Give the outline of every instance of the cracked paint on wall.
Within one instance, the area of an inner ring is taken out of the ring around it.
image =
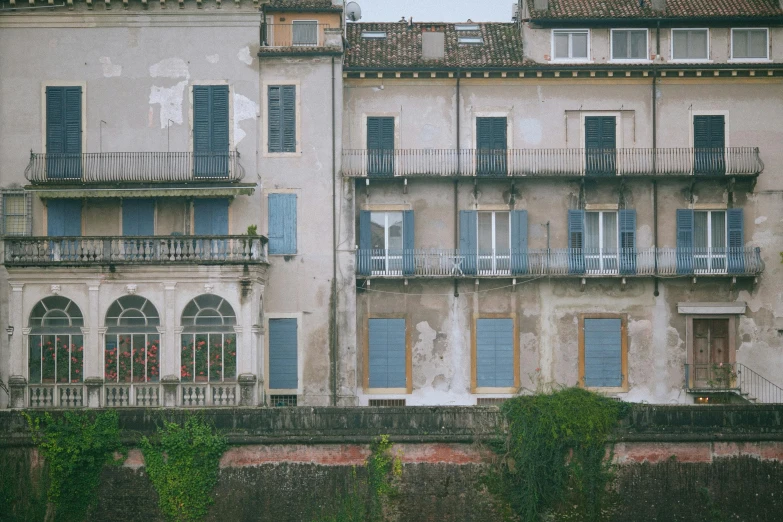
[[[243,140],[247,133],[241,128],[240,123],[246,120],[254,120],[257,116],[259,112],[259,106],[251,99],[235,92],[233,98],[234,124],[234,144],[237,145]]]
[[[159,114],[161,129],[167,128],[170,121],[180,125],[183,123],[183,108],[184,94],[190,75],[187,63],[179,58],[167,58],[150,66],[149,71],[152,78],[185,78],[171,87],[157,86],[152,86],[150,90],[149,105],[160,105]]]
[[[246,46],[238,51],[237,57],[240,61],[248,65],[252,65],[253,59],[249,47]]]
[[[98,61],[102,64],[103,74],[104,78],[118,77],[122,74],[122,66],[114,64],[112,64],[110,57],[101,57]]]

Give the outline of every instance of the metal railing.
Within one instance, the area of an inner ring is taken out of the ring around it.
[[[403,250],[359,249],[356,254],[357,275],[361,277],[499,277],[522,276],[682,276],[757,275],[763,272],[764,264],[758,247],[745,247],[737,249],[598,249],[504,250],[467,252],[451,249],[407,249]]]
[[[240,181],[244,176],[245,172],[239,161],[240,155],[238,151],[222,153],[165,152],[110,152],[75,154],[31,153],[29,163],[24,173],[27,180],[34,184],[137,182],[142,183]]]
[[[102,265],[220,264],[257,264],[266,262],[266,238],[261,236],[190,236],[109,237],[22,237],[5,239],[5,266],[79,266]]]
[[[759,149],[751,147],[732,147],[716,149],[672,148],[594,149],[569,148],[549,149],[511,149],[505,150],[457,149],[344,149],[342,155],[342,174],[347,177],[409,177],[413,176],[432,177],[539,177],[666,176],[755,176],[765,168],[759,156]]]
[[[685,364],[685,376],[686,388],[691,391],[700,392],[717,392],[728,391],[737,393],[751,403],[778,404],[783,403],[783,388],[762,376],[750,368],[740,363],[710,363],[706,364]]]
[[[325,38],[324,31],[330,27],[330,25],[316,22],[317,21],[294,21],[293,23],[285,24],[266,24],[263,26],[265,32],[262,47],[321,47],[325,45]]]

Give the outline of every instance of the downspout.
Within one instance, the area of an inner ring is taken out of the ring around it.
[[[336,122],[335,105],[336,101],[335,84],[335,56],[331,57],[331,93],[332,159],[332,232],[333,238],[332,261],[332,278],[330,308],[330,376],[331,406],[337,406],[337,345],[338,341],[337,322],[337,238],[336,187],[337,182],[336,161]]]
[[[652,68],[651,100],[652,106],[652,136],[653,158],[653,236],[654,246],[655,250],[654,261],[654,296],[659,297],[658,258],[658,198],[657,181],[656,177],[657,173],[657,164],[656,166],[657,153],[657,73],[655,60],[653,61]],[[660,20],[656,27],[656,60],[660,55]]]
[[[456,99],[455,103],[456,109],[456,144],[457,170],[454,182],[454,228],[455,234],[454,239],[455,251],[459,251],[459,214],[458,191],[459,177],[461,173],[461,160],[460,149],[461,145],[460,138],[460,86],[461,70],[457,69],[456,94]],[[458,279],[454,278],[454,297],[459,297]]]

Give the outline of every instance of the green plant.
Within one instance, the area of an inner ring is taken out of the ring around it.
[[[247,235],[250,236],[256,236],[258,235],[257,230],[257,225],[249,225],[247,228]]]
[[[550,393],[516,397],[507,401],[500,407],[508,427],[506,435],[494,443],[493,448],[499,456],[497,465],[488,478],[489,489],[506,500],[515,515],[525,522],[537,522],[544,513],[562,512],[563,518],[590,521],[601,520],[607,507],[607,492],[613,476],[611,458],[607,459],[606,446],[609,433],[627,410],[626,405],[580,388],[567,388]]]
[[[182,426],[173,422],[164,421],[163,426],[158,428],[156,435],[151,438],[144,437],[140,443],[145,458],[146,470],[159,496],[159,505],[166,519],[180,521],[185,520],[190,521],[199,520],[206,515],[208,506],[212,503],[211,492],[218,480],[219,462],[227,446],[225,438],[217,433],[200,416],[190,415]]]
[[[734,370],[733,365],[729,364],[724,365],[722,362],[718,364],[713,364],[710,370],[710,378],[707,382],[708,386],[712,388],[719,388],[724,389],[731,388],[736,381],[737,377],[737,373]]]
[[[41,415],[31,415],[24,413],[31,431],[33,441],[47,462],[49,473],[48,501],[53,507],[57,521],[80,521],[84,519],[95,497],[95,491],[100,482],[101,471],[106,464],[121,464],[122,460],[114,459],[115,452],[125,453],[120,438],[119,419],[116,410],[96,413],[80,412],[68,412],[56,417],[49,413]]]

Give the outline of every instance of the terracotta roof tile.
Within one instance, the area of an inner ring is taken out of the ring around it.
[[[549,7],[548,11],[534,10],[534,0],[527,0],[532,20],[541,19],[562,19],[595,18],[618,19],[649,18],[687,18],[691,17],[708,18],[723,18],[727,17],[742,18],[783,16],[783,10],[777,0],[666,0],[666,10],[661,12],[651,9],[651,0],[644,0],[642,7],[639,0],[549,0]]]
[[[345,69],[442,68],[507,68],[518,67],[524,64],[521,35],[516,24],[496,23],[480,23],[478,31],[456,31],[455,24],[435,23],[415,23],[411,26],[406,23],[353,23],[347,25],[347,36],[348,44],[345,56]],[[431,30],[445,32],[445,59],[433,60],[422,58],[422,32]],[[459,44],[458,36],[482,36],[483,44]],[[363,31],[386,31],[386,38],[362,38]]]
[[[266,10],[288,10],[286,11],[300,10],[304,11],[313,9],[322,10],[333,10],[338,11],[343,10],[341,6],[333,4],[332,0],[270,0],[266,5]]]

